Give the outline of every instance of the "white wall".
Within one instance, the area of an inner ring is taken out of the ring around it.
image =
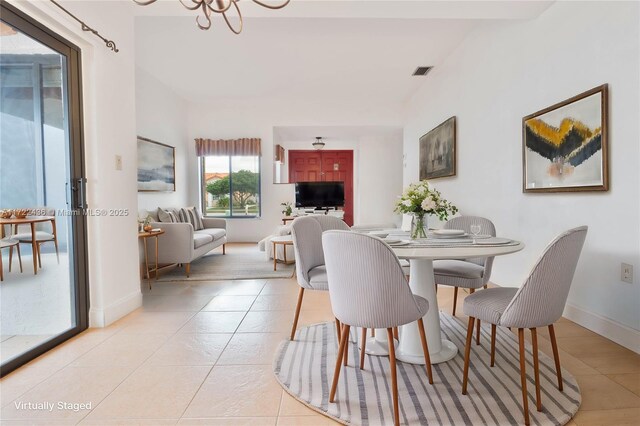
[[[365,137],[359,141],[363,147],[360,151],[359,164],[359,210],[358,219],[355,224],[367,225],[399,223],[400,219],[398,215],[393,213],[398,197],[402,192],[402,150],[401,143],[396,143],[396,137],[379,138],[373,137]]]
[[[188,140],[187,121],[187,102],[177,95],[169,88],[140,68],[136,67],[136,81],[135,94],[137,135],[175,147],[176,175],[176,191],[156,193],[150,192],[138,192],[138,208],[153,211],[158,207],[186,206],[188,202],[189,185],[187,167],[187,144]]]
[[[82,49],[85,160],[88,204],[91,209],[128,209],[130,214],[126,216],[100,217],[88,216],[88,240],[90,291],[90,325],[97,326],[108,324],[141,305],[136,228],[136,213],[138,205],[136,184],[136,142],[134,49],[133,2],[71,1],[61,1],[63,5],[118,44],[119,53],[111,52],[100,39],[80,29],[79,25],[49,2],[10,1],[36,19],[76,44]],[[115,170],[115,155],[122,155],[123,170]]]
[[[262,217],[258,219],[228,219],[228,232],[230,241],[256,242],[270,234],[280,222],[281,214],[281,202],[292,200],[294,196],[293,185],[273,184],[273,128],[283,126],[399,126],[401,122],[400,105],[375,106],[368,104],[337,102],[329,105],[325,103],[287,103],[274,101],[250,102],[244,102],[217,104],[191,104],[189,110],[189,141],[199,137],[208,138],[225,138],[258,137],[262,138],[261,181],[262,203]],[[193,141],[190,148],[192,159],[189,167],[191,186],[190,203],[197,203],[199,198],[197,161]],[[360,194],[367,193],[361,200],[361,205],[382,205],[375,202],[376,192],[373,182],[365,182],[361,181]],[[389,148],[388,143],[394,146],[397,153],[391,159],[396,165],[401,163],[401,145],[396,141],[370,141],[372,146],[384,147],[386,153],[394,152],[394,148]],[[371,160],[376,164],[376,153],[365,154],[361,148],[359,162],[365,170]],[[378,217],[372,212],[361,212],[363,221],[368,219],[382,221],[382,217]],[[394,196],[401,192],[401,180],[397,178]],[[392,208],[388,212],[388,218],[383,222],[390,222],[393,218]],[[369,144],[362,141],[361,147]],[[401,173],[397,167],[397,176]],[[371,210],[375,207],[365,207]]]
[[[557,2],[537,19],[525,22],[488,25],[472,33],[444,63],[433,71],[407,108],[404,147],[407,160],[404,176],[404,184],[418,180],[418,137],[452,115],[458,116],[458,177],[433,181],[443,195],[459,206],[463,214],[483,215],[494,220],[499,234],[522,240],[528,245],[522,253],[496,259],[492,280],[503,286],[519,286],[545,245],[559,232],[578,225],[589,224],[589,232],[569,297],[567,314],[597,331],[615,333],[609,336],[639,350],[640,310],[640,288],[637,276],[633,285],[620,282],[620,262],[628,262],[640,268],[639,223],[638,119],[639,115],[639,8],[637,2]],[[611,189],[607,193],[522,194],[521,121],[523,116],[607,82],[610,90],[610,155]]]

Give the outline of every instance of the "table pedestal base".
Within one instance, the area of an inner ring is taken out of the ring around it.
[[[434,353],[430,348],[429,352],[430,356],[431,364],[436,364],[448,361],[454,358],[458,351],[457,347],[450,341],[442,339],[441,344],[441,349],[438,353]],[[425,365],[425,360],[422,352],[418,355],[411,353],[405,353],[400,347],[396,352],[396,359],[404,362],[414,364]]]
[[[367,340],[365,351],[366,354],[374,356],[389,356],[388,347],[387,329],[376,329],[376,333],[375,337],[369,337]],[[398,341],[394,339],[395,347],[398,348]]]
[[[413,293],[426,299],[429,303],[429,308],[423,319],[432,364],[444,362],[453,358],[457,352],[457,347],[451,342],[442,338],[441,333],[439,311],[434,279],[433,261],[429,259],[410,259],[410,280],[409,285]],[[397,359],[414,364],[425,364],[423,352],[417,322],[402,326],[400,332],[401,339],[396,354]]]

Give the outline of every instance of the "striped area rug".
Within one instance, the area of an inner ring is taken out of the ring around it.
[[[401,424],[410,425],[511,425],[523,423],[517,338],[507,330],[498,328],[496,342],[496,365],[489,368],[490,326],[483,326],[481,346],[472,345],[468,395],[461,395],[464,344],[466,333],[466,322],[441,312],[442,334],[458,346],[459,353],[453,360],[433,366],[434,386],[428,385],[425,367],[398,362],[397,366]],[[393,423],[389,362],[387,357],[366,356],[364,370],[354,367],[359,359],[359,349],[355,342],[359,333],[352,332],[352,342],[349,347],[349,366],[342,369],[335,403],[329,403],[328,398],[336,357],[337,344],[334,323],[322,323],[299,329],[295,341],[282,341],[274,361],[274,372],[281,385],[294,397],[309,407],[342,423],[358,425],[384,425]],[[558,390],[553,360],[540,351],[540,375],[543,412],[536,412],[531,347],[527,344],[527,366],[529,405],[532,425],[562,425],[568,422],[578,410],[581,399],[577,383],[567,370],[563,370],[564,392]]]

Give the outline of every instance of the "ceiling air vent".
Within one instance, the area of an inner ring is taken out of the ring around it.
[[[422,66],[417,68],[416,69],[412,75],[415,76],[424,76],[428,74],[431,70],[434,67],[426,66]]]

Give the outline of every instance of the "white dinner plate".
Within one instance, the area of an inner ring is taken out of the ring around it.
[[[388,232],[372,231],[374,232],[369,232],[369,235],[384,239],[385,238],[390,234]]]
[[[482,239],[476,240],[476,244],[479,245],[495,245],[508,244],[512,242],[512,240],[511,239],[503,238],[498,238],[494,237],[492,238]]]
[[[401,240],[397,239],[396,239],[387,238],[383,239],[386,243],[391,245],[396,244],[401,242]]]
[[[463,233],[449,234],[450,235],[444,234],[439,234],[434,231],[433,234],[433,238],[438,239],[448,239],[463,238],[468,236],[469,234],[462,232]]]
[[[435,230],[434,229],[433,234],[439,236],[461,236],[465,234],[465,230],[449,229],[438,229],[440,230]]]
[[[401,240],[396,243],[391,243],[389,244],[393,247],[397,247],[404,246],[411,244],[411,241]]]

